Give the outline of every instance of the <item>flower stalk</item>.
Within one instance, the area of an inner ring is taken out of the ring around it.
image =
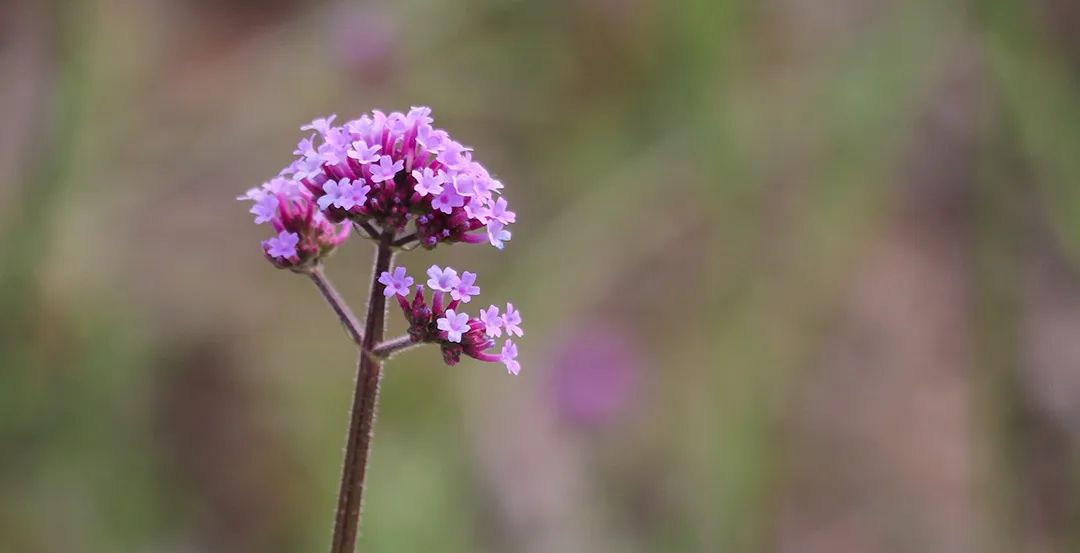
[[[373,434],[373,425],[381,378],[382,360],[368,354],[383,337],[385,323],[386,301],[377,277],[392,267],[393,250],[390,244],[393,239],[393,232],[384,232],[381,237],[376,252],[368,303],[368,308],[361,353],[359,359],[350,424],[347,436],[346,449],[331,548],[331,553],[351,553],[355,550],[356,537],[360,522],[364,485]]]
[[[400,266],[391,272],[395,252],[457,243],[470,244],[488,243],[501,250],[512,235],[507,227],[517,219],[501,192],[503,185],[472,157],[472,148],[452,140],[446,131],[433,127],[429,108],[415,106],[408,113],[375,111],[335,127],[335,116],[317,119],[300,129],[311,133],[297,144],[295,160],[275,177],[237,197],[250,203],[256,224],[270,224],[275,234],[261,243],[264,256],[274,267],[309,276],[358,349],[357,371],[330,553],[354,553],[361,520],[362,502],[384,360],[398,352],[424,344],[438,345],[447,366],[459,363],[462,355],[486,362],[503,363],[510,374],[518,374],[517,347],[509,337],[522,337],[521,316],[509,301],[504,312],[494,304],[481,311],[477,319],[463,310],[480,291],[475,273],[434,265],[427,270],[430,305],[424,288]],[[322,270],[324,263],[352,233],[376,244],[366,315],[362,325]],[[384,341],[387,300],[394,297],[409,325],[408,335]],[[498,350],[495,340],[505,333],[507,338]],[[408,300],[415,283],[415,296]]]

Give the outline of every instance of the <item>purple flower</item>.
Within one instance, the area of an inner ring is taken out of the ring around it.
[[[442,151],[438,152],[437,160],[444,165],[451,168],[457,168],[464,165],[469,159],[466,153],[472,150],[455,141],[449,139],[444,146]]]
[[[475,177],[468,173],[462,173],[453,177],[453,184],[455,189],[460,196],[470,197],[476,195],[476,188]]]
[[[465,205],[465,198],[456,193],[453,187],[447,186],[437,195],[432,199],[431,203],[433,208],[447,214],[451,214],[454,208]]]
[[[324,164],[337,165],[345,161],[346,157],[346,148],[328,142],[321,145],[318,150],[318,156]]]
[[[505,341],[505,342],[500,354],[501,360],[506,366],[509,373],[514,375],[518,375],[521,368],[519,363],[516,359],[518,355],[517,346],[509,339]]]
[[[505,198],[499,197],[490,208],[490,212],[489,217],[504,225],[508,225],[516,221],[516,213],[508,210],[508,204]],[[509,240],[509,236],[505,239]]]
[[[447,309],[444,314],[444,317],[437,319],[437,326],[438,329],[447,333],[447,338],[450,342],[461,343],[462,334],[469,330],[469,316],[465,313],[457,313],[452,309]]]
[[[414,189],[419,195],[437,195],[443,191],[443,184],[446,182],[445,175],[441,170],[437,172],[429,167],[427,167],[422,170],[413,170],[412,175],[416,182]]]
[[[388,272],[384,271],[377,280],[384,285],[384,296],[389,297],[395,295],[408,296],[410,287],[414,284],[414,279],[406,274],[406,269],[403,267],[397,267],[392,275]]]
[[[588,322],[574,325],[566,330],[566,334],[556,340],[550,370],[543,371],[550,376],[551,396],[558,413],[570,422],[589,427],[596,427],[612,422],[633,406],[640,387],[642,363],[642,352],[635,346],[636,341],[621,328],[602,323]]]
[[[512,303],[507,303],[505,312],[502,316],[503,325],[508,335],[516,335],[519,337],[523,337],[523,331],[520,325],[523,322],[519,311],[515,310]]]
[[[369,166],[371,171],[371,180],[376,183],[388,181],[393,181],[396,173],[404,168],[404,160],[393,161],[390,156],[384,155],[379,158],[378,164],[373,164]]]
[[[363,205],[366,201],[367,195],[370,191],[370,186],[363,184],[363,181],[351,181],[347,179],[342,179],[338,182],[328,181],[323,185],[324,195],[318,199],[319,209],[326,210],[331,205],[338,207],[347,211],[358,205]]]
[[[481,203],[474,201],[470,201],[464,206],[464,210],[467,216],[471,219],[477,220],[482,224],[487,224],[490,217],[490,209]]]
[[[262,194],[262,197],[257,199],[249,212],[255,215],[255,223],[260,224],[271,221],[276,216],[279,202],[276,196],[269,194]]]
[[[323,162],[318,154],[311,156],[306,156],[296,161],[292,167],[293,173],[294,180],[301,180],[307,178],[313,178],[323,172]]]
[[[503,223],[495,221],[489,221],[487,226],[488,230],[488,238],[491,244],[500,250],[504,248],[504,241],[509,241],[512,235],[510,231],[505,229],[505,225]]]
[[[472,297],[480,293],[480,289],[475,283],[477,275],[468,271],[464,271],[457,285],[450,291],[452,299],[465,303],[469,303]]]
[[[275,237],[264,241],[263,245],[267,255],[274,258],[289,259],[297,257],[297,246],[300,240],[299,234],[283,230]]]
[[[502,335],[502,320],[499,314],[499,308],[494,305],[490,305],[488,309],[480,311],[480,320],[484,323],[485,333],[489,336],[498,337]]]
[[[301,127],[300,130],[304,131],[309,130],[314,130],[320,134],[325,135],[329,132],[331,125],[336,117],[336,113],[324,118],[316,118],[310,123]]]
[[[414,125],[420,128],[430,128],[430,125],[435,121],[431,116],[432,111],[429,107],[423,106],[412,106],[406,117],[407,124],[411,126]]]
[[[302,262],[290,267],[294,269],[328,253],[306,239],[313,236],[305,230],[277,226],[270,200],[259,194],[270,193],[283,202],[297,202],[295,216],[302,219],[308,202],[319,207],[325,221],[332,225],[343,220],[369,223],[376,228],[413,231],[421,247],[431,249],[442,243],[490,243],[501,250],[512,235],[508,227],[516,218],[507,201],[494,196],[503,186],[481,163],[473,159],[472,149],[452,139],[445,130],[435,128],[430,108],[415,105],[407,113],[374,111],[336,126],[334,116],[316,119],[302,127],[308,136],[299,141],[293,153],[298,156],[256,195],[244,198],[261,203],[251,211],[262,222],[275,222],[275,229],[295,231],[302,237],[300,247]],[[277,218],[287,206],[279,206]]]
[[[445,149],[449,140],[449,136],[446,131],[438,129],[434,129],[429,126],[422,126],[418,129],[416,141],[426,150],[437,154]]]
[[[457,286],[460,281],[456,270],[449,267],[442,269],[437,265],[433,265],[426,271],[429,278],[427,282],[428,287],[434,290],[445,292],[450,292]]]
[[[352,147],[347,151],[347,157],[357,160],[360,164],[374,163],[381,157],[376,153],[381,150],[381,146],[377,144],[369,147],[363,139],[353,141]]]
[[[314,156],[316,153],[313,143],[314,135],[310,137],[304,138],[299,141],[296,149],[293,153],[294,155],[303,156]]]

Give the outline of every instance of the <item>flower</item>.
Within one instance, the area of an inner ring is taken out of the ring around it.
[[[516,218],[516,213],[507,209],[508,204],[505,198],[500,197],[490,206],[489,217],[496,220],[503,225],[508,225],[515,222]],[[509,240],[509,231],[507,231],[507,236],[506,240]]]
[[[444,187],[436,197],[432,199],[432,207],[439,211],[448,215],[453,213],[454,209],[465,205],[465,198],[459,195],[453,187]]]
[[[504,241],[509,241],[512,237],[510,230],[505,230],[505,226],[502,222],[488,222],[488,238],[491,244],[500,250],[504,248]]]
[[[390,156],[383,155],[379,157],[378,164],[370,165],[371,175],[371,180],[376,183],[388,181],[392,181],[397,173],[403,169],[404,165],[404,161],[399,160],[395,162]]]
[[[318,201],[319,208],[325,210],[332,205],[347,211],[358,205],[363,205],[370,190],[370,186],[362,184],[363,181],[350,181],[346,177],[336,182],[328,181],[322,186],[325,193]]]
[[[505,342],[500,354],[501,361],[505,364],[509,373],[514,375],[518,375],[521,368],[519,363],[516,359],[518,355],[517,345],[508,339]]]
[[[515,310],[512,303],[507,303],[505,312],[502,316],[503,325],[508,335],[515,335],[519,337],[523,337],[523,331],[520,325],[523,322],[519,311]]]
[[[437,320],[437,328],[447,333],[447,339],[451,342],[461,342],[462,334],[468,331],[469,316],[464,313],[458,313],[453,309],[447,309],[443,317]]]
[[[477,276],[475,273],[464,271],[456,286],[453,287],[450,291],[452,299],[458,301],[465,303],[470,303],[472,296],[480,294],[480,288],[474,284]]]
[[[457,271],[449,267],[442,269],[437,265],[433,265],[426,271],[429,278],[427,282],[428,287],[434,290],[445,292],[451,292],[460,282]]]
[[[257,199],[249,212],[256,215],[255,223],[260,224],[271,221],[277,212],[278,206],[278,200],[274,195],[266,194],[262,194],[262,197]]]
[[[297,246],[301,237],[296,233],[283,230],[277,236],[264,241],[263,245],[267,255],[274,258],[289,259],[298,257]]]
[[[330,222],[349,221],[369,225],[380,233],[390,231],[397,236],[414,235],[421,246],[430,249],[441,243],[489,243],[501,249],[512,235],[507,226],[516,220],[501,192],[503,185],[479,162],[473,159],[473,149],[451,138],[447,131],[435,127],[430,108],[415,105],[405,113],[374,111],[338,125],[334,115],[317,118],[300,128],[309,135],[301,139],[293,152],[296,157],[278,176],[294,190],[305,189],[317,199],[319,209]],[[263,200],[255,215],[263,223],[273,210],[270,200]]]
[[[362,138],[353,142],[352,146],[347,152],[347,157],[354,159],[363,164],[372,163],[378,160],[380,156],[376,153],[382,149],[380,145],[369,146]]]
[[[322,135],[326,135],[331,127],[331,125],[336,117],[336,113],[324,118],[316,118],[310,123],[300,127],[300,130],[304,131],[309,130],[314,130]]]
[[[502,320],[499,314],[499,308],[494,305],[490,305],[486,310],[482,310],[480,314],[480,319],[483,323],[485,332],[488,336],[497,337],[501,336],[502,332]]]
[[[410,287],[414,284],[414,279],[406,274],[406,269],[403,267],[397,267],[392,275],[388,271],[384,271],[377,280],[384,285],[384,296],[389,297],[395,295],[408,296]]]
[[[445,181],[445,174],[441,171],[437,172],[428,167],[421,170],[416,170],[412,171],[412,175],[416,182],[414,189],[419,195],[436,195],[442,192]]]

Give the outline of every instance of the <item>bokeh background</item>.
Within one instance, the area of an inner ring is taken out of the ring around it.
[[[1059,552],[1080,550],[1080,7],[1074,0],[646,0],[387,2],[160,0],[0,0],[0,552],[324,552],[329,539],[355,360],[344,334],[309,282],[265,263],[257,244],[265,232],[233,197],[287,165],[301,125],[316,116],[424,105],[503,180],[520,219],[508,249],[457,246],[399,256],[413,273],[440,262],[479,271],[484,301],[513,300],[524,312],[523,374],[472,361],[448,369],[433,348],[407,352],[391,362],[384,381],[360,550],[366,552]],[[329,274],[360,311],[369,278],[370,244],[354,239],[331,260]]]

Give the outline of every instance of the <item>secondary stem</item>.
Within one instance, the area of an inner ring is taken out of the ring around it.
[[[346,303],[325,275],[321,267],[315,267],[308,274],[332,309],[337,315],[340,321],[355,344],[361,347],[363,340],[363,335],[358,321]]]
[[[418,346],[423,345],[423,342],[414,342],[409,334],[392,339],[387,340],[377,345],[371,352],[374,356],[385,360],[389,358],[395,353]]]
[[[360,521],[362,497],[372,434],[372,428],[379,391],[382,361],[372,356],[361,352],[358,364],[358,371],[346,448],[346,452],[330,553],[353,553]],[[391,269],[393,253],[392,245],[393,232],[387,231],[381,235],[376,254],[362,344],[363,351],[370,351],[383,340],[386,298],[383,294],[383,287],[377,280],[381,273]]]

